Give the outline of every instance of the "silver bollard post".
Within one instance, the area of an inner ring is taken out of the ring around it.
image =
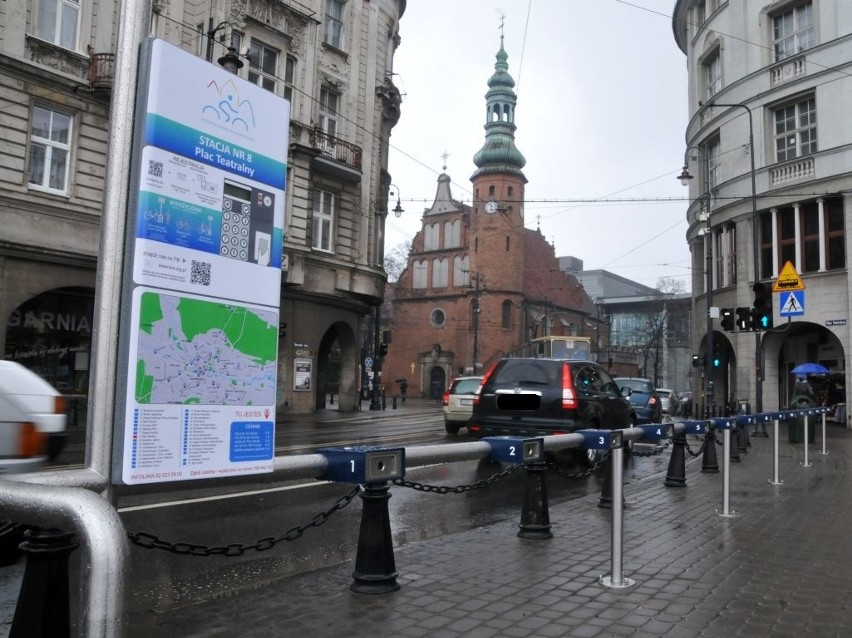
[[[773,467],[774,465],[773,479],[769,480],[769,484],[780,485],[784,483],[779,478],[780,437],[779,435],[780,427],[780,420],[776,418],[774,421],[774,450]]]
[[[819,454],[822,455],[827,455],[828,453],[826,448],[827,444],[826,435],[826,412],[823,408],[821,419],[822,439],[822,448]]]
[[[730,458],[731,432],[729,428],[725,428],[723,434],[723,509],[721,513],[717,511],[717,515],[725,517],[732,517],[736,515],[730,509]]]
[[[803,437],[804,455],[804,459],[802,465],[804,467],[811,467],[812,464],[809,461],[809,451],[808,440],[809,436],[808,427],[808,421],[809,417],[806,413],[804,416],[803,429]]]
[[[601,576],[599,581],[603,586],[611,588],[627,588],[635,584],[634,580],[624,577],[623,572],[623,449],[620,444],[611,450],[612,457],[611,461],[612,481],[612,523],[611,574],[607,576]]]

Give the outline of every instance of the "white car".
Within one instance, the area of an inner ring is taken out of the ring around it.
[[[66,419],[64,398],[53,386],[23,365],[3,359],[0,363],[0,473],[16,473],[38,469],[45,461],[55,458],[64,446],[66,434]]]
[[[671,389],[661,388],[657,388],[656,391],[660,399],[663,413],[670,416],[675,416],[679,414],[681,406],[680,399],[675,391]]]
[[[466,426],[472,414],[474,396],[482,381],[482,376],[463,376],[455,379],[448,390],[443,394],[442,407],[446,432],[450,434],[457,434],[462,426]]]

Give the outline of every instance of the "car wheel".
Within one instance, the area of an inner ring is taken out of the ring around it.
[[[447,433],[453,435],[458,434],[460,427],[457,423],[445,422],[445,429]]]

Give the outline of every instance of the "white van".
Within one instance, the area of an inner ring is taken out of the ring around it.
[[[47,382],[29,369],[15,362],[0,360],[0,473],[12,473],[36,470],[46,461],[55,458],[64,446],[66,434],[65,402],[61,394]]]

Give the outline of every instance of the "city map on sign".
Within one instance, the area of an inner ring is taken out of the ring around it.
[[[150,292],[142,294],[136,359],[135,400],[140,404],[180,404],[258,406],[274,405],[275,399],[278,322],[276,313],[247,307]]]

